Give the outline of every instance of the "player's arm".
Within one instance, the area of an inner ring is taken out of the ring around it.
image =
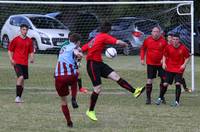
[[[183,66],[182,64],[180,68],[182,69],[186,69],[185,68],[190,59],[190,55],[191,56],[188,50],[189,49],[186,49],[184,54],[185,58],[185,60],[183,64]]]
[[[15,47],[15,38],[14,41],[13,39],[9,45],[8,50],[8,55],[12,66],[13,64],[13,67],[16,63],[13,59],[13,55]]]
[[[163,56],[162,61],[162,68],[165,70],[167,68],[166,63],[166,58],[167,57]]]
[[[77,49],[74,49],[73,54],[74,52],[74,55],[78,58],[76,59],[81,59],[83,57],[83,53]]]
[[[141,47],[140,52],[140,61],[142,65],[145,65],[145,60],[144,62],[146,51],[146,39]]]
[[[13,59],[13,52],[9,50],[8,51],[8,55],[12,66],[13,65],[14,66],[16,64],[14,60]]]
[[[34,48],[32,40],[31,41],[31,45],[29,47],[30,61],[30,63],[34,63]]]
[[[34,52],[33,52],[31,53],[30,54],[30,63],[34,63]]]
[[[84,45],[83,45],[81,49],[82,52],[87,52],[87,51],[89,47],[88,43]]]
[[[119,45],[125,47],[129,45],[125,42],[121,40],[117,40],[116,43],[116,45]]]

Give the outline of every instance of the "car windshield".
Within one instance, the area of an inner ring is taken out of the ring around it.
[[[147,20],[143,20],[135,23],[135,27],[140,31],[141,31],[146,34],[150,34],[153,28],[153,27],[158,26],[158,23],[155,21]]]
[[[30,19],[35,27],[37,28],[44,29],[66,29],[64,25],[60,22],[57,20],[47,17],[30,17]]]

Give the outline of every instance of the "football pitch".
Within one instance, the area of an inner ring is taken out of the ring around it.
[[[68,128],[63,115],[60,109],[60,100],[54,88],[54,80],[53,75],[57,57],[56,55],[44,54],[37,54],[35,57],[35,63],[29,65],[29,79],[25,83],[25,88],[23,96],[25,103],[18,105],[14,103],[15,95],[15,73],[9,62],[7,52],[0,50],[0,132],[79,132],[159,132],[196,132],[200,131],[200,88],[200,57],[195,57],[195,75],[196,91],[192,94],[183,92],[181,96],[181,106],[173,109],[170,105],[175,96],[175,90],[173,86],[168,89],[166,96],[167,104],[158,106],[153,103],[150,105],[145,105],[145,94],[141,95],[137,100],[128,92],[120,87],[114,82],[110,80],[102,80],[103,84],[103,89],[96,106],[96,113],[98,120],[97,122],[93,122],[86,117],[85,113],[89,105],[90,93],[92,90],[92,85],[86,71],[85,59],[83,59],[81,70],[83,82],[83,86],[87,87],[91,91],[87,94],[78,94],[79,109],[73,109],[71,105],[71,100],[70,96],[68,97],[69,107],[71,114],[72,120],[74,124],[74,128]],[[141,86],[145,85],[146,79],[146,67],[140,65],[139,58],[138,56],[119,56],[112,60],[106,59],[104,61],[117,71],[120,75],[134,86]],[[159,79],[155,79],[152,95],[152,101],[155,101],[159,93]],[[189,86],[191,86],[190,67],[189,64],[184,75]]]

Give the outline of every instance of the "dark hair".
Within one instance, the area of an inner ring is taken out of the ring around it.
[[[100,27],[100,32],[107,33],[111,30],[111,23],[107,21],[105,22],[103,22]]]
[[[73,33],[69,35],[69,38],[70,42],[77,43],[79,41],[81,41],[81,35],[77,33]]]
[[[25,27],[26,28],[28,29],[29,28],[27,24],[21,24],[20,27],[21,28]]]
[[[168,31],[167,36],[174,36],[174,33],[170,32],[169,33]]]
[[[180,34],[179,33],[176,33],[172,36],[174,37],[176,37],[180,38]]]

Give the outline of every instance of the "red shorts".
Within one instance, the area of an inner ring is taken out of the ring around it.
[[[63,76],[55,77],[55,87],[58,94],[58,95],[62,97],[63,96],[67,96],[69,93],[69,86],[71,86],[71,89],[75,89],[73,88],[77,89],[77,76],[75,75],[70,75],[66,76]]]

